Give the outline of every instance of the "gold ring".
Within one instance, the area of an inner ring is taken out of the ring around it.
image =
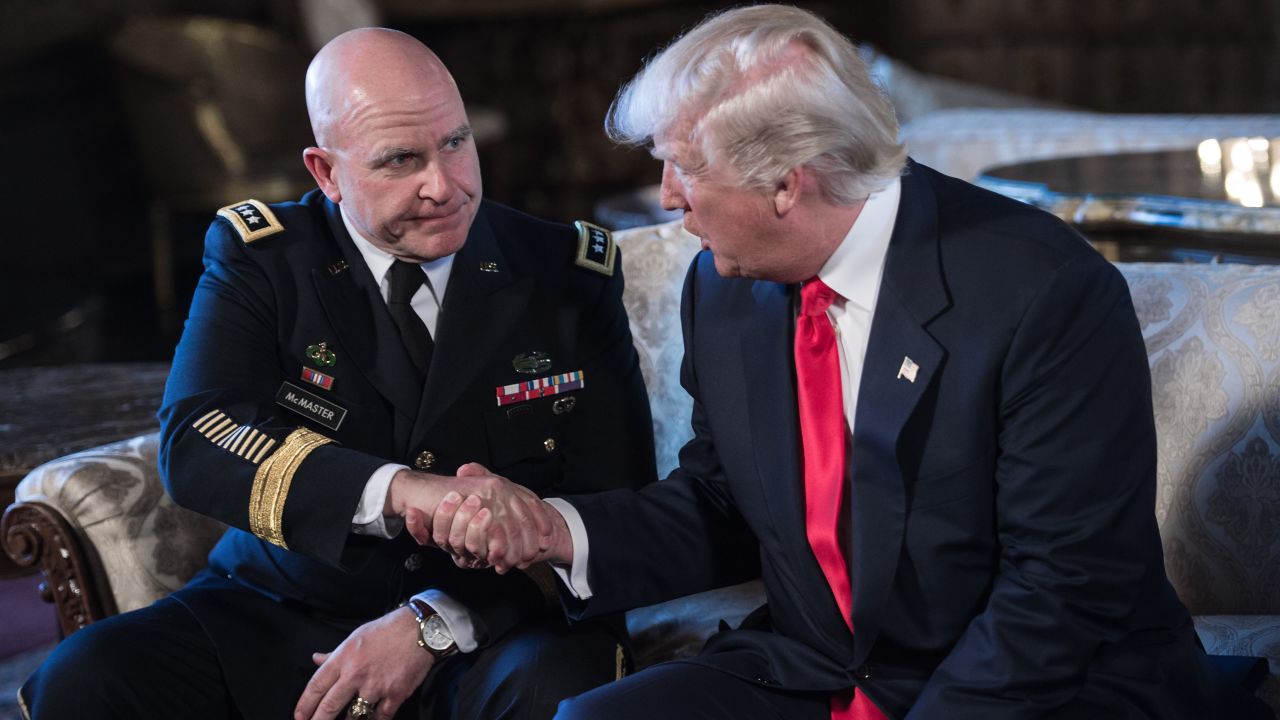
[[[372,703],[357,695],[351,704],[348,713],[348,717],[352,720],[363,720],[371,714],[376,703]]]

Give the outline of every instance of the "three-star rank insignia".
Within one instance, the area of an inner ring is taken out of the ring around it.
[[[250,244],[264,238],[284,231],[284,227],[275,216],[267,205],[256,200],[248,199],[219,209],[217,215],[227,220],[240,236],[244,244]]]
[[[579,241],[575,261],[575,265],[609,276],[613,276],[616,251],[610,231],[593,224],[579,220],[574,223],[579,235]]]

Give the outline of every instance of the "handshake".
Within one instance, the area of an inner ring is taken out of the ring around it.
[[[420,545],[437,547],[449,553],[460,568],[493,568],[500,574],[515,568],[523,569],[539,561],[571,563],[573,554],[571,537],[566,522],[558,512],[529,489],[493,474],[479,464],[471,463],[461,466],[455,478],[402,469],[393,477],[383,515],[404,517],[406,529]]]

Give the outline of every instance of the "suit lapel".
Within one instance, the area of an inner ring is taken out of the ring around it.
[[[472,226],[465,244],[455,257],[435,336],[435,351],[411,436],[412,442],[416,445],[492,359],[493,354],[523,313],[533,288],[533,278],[516,278],[487,219],[483,205]],[[492,270],[481,270],[482,264]]]
[[[405,419],[412,419],[418,411],[418,393],[411,391],[417,386],[416,373],[406,352],[398,340],[399,335],[387,312],[378,285],[347,232],[336,203],[325,201],[326,218],[330,231],[341,251],[347,267],[336,272],[329,269],[312,270],[313,281],[325,312],[347,355],[377,390],[395,406]],[[395,338],[396,342],[385,342],[386,338]]]
[[[927,324],[950,305],[940,268],[936,201],[928,182],[912,162],[902,180],[902,193],[877,302],[861,376],[852,453],[852,568],[854,583],[855,664],[863,661],[875,640],[903,543],[907,508],[904,481],[896,451],[903,429],[944,361],[945,351],[926,330]]]
[[[778,533],[788,535],[786,545],[791,548],[798,542],[806,548],[804,498],[798,451],[800,442],[796,412],[779,412],[783,408],[795,409],[796,405],[792,344],[794,323],[792,299],[788,286],[759,280],[753,284],[752,294],[758,306],[740,340],[750,428],[755,461],[760,481],[764,484]]]

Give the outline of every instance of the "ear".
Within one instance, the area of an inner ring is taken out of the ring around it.
[[[782,217],[792,210],[799,203],[805,183],[808,178],[808,172],[801,166],[792,169],[780,179],[775,187],[773,199],[777,216]]]
[[[316,182],[318,186],[330,201],[338,204],[341,200],[341,193],[335,177],[334,167],[330,153],[322,148],[312,146],[305,149],[303,153],[304,164]]]

